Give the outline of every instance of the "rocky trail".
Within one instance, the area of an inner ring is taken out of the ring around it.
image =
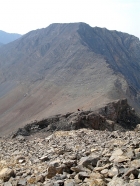
[[[0,185],[4,186],[64,186],[120,186],[140,186],[140,128],[139,119],[135,114],[134,110],[127,104],[127,100],[120,100],[109,104],[103,108],[100,109],[96,114],[92,112],[84,112],[82,111],[65,115],[57,116],[38,122],[37,121],[22,128],[7,138],[0,138]]]

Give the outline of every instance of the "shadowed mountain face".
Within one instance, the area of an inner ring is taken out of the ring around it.
[[[37,120],[56,114],[76,111],[78,108],[84,110],[91,109],[93,110],[98,108],[113,100],[123,98],[127,98],[129,103],[140,113],[140,42],[138,38],[128,34],[115,31],[110,31],[104,28],[92,27],[84,23],[72,23],[70,24],[53,24],[46,28],[30,32],[19,39],[0,48],[0,133],[6,134],[29,122],[37,119]]]
[[[1,45],[2,44],[6,44],[11,42],[21,37],[21,35],[20,34],[12,33],[8,33],[0,30],[0,47]]]

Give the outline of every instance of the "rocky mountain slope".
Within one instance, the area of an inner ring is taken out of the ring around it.
[[[127,98],[130,105],[134,107],[139,114],[140,112],[140,43],[139,39],[131,35],[115,31],[110,31],[104,28],[92,27],[84,23],[72,23],[70,24],[53,24],[46,28],[30,32],[19,39],[0,48],[0,134],[4,135],[19,128],[32,121],[41,119],[56,114],[64,114],[68,112],[74,112],[78,109],[86,111],[87,110],[95,110],[105,105],[111,101],[122,98]]]
[[[68,113],[65,115],[59,115],[37,122],[29,124],[19,129],[9,137],[4,138],[0,138],[0,185],[3,186],[70,186],[112,186],[116,185],[131,186],[135,186],[140,185],[140,123],[139,125],[140,119],[135,113],[134,109],[128,105],[127,100],[123,99],[110,103],[96,111],[79,111],[76,113]]]
[[[100,131],[87,129],[83,129],[67,131],[57,131],[50,135],[35,137],[29,139],[22,136],[18,136],[13,139],[0,139],[0,185],[3,186],[50,186],[122,186],[140,186],[140,125],[137,125],[136,130],[124,132],[116,131],[112,132],[108,131]]]
[[[9,43],[21,37],[21,35],[20,34],[12,33],[8,33],[4,31],[0,30],[0,43],[5,44]]]

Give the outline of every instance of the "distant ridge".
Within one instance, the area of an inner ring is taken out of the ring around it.
[[[62,24],[56,23],[44,28],[29,32],[17,40],[1,47],[0,50],[0,133],[4,134],[23,126],[27,123],[57,114],[64,114],[68,112],[74,112],[78,109],[85,111],[88,110],[94,110],[102,107],[108,103],[114,100],[125,98],[127,99],[129,104],[140,114],[140,42],[137,37],[124,33],[116,31],[111,31],[105,28],[94,27],[94,29],[85,23],[78,23]]]
[[[21,37],[21,35],[20,34],[12,33],[8,33],[4,31],[0,30],[0,43],[4,44],[6,44],[11,42]],[[0,45],[1,47],[1,44]]]

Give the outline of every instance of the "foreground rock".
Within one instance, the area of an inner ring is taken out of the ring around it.
[[[1,179],[5,182],[9,180],[10,178],[15,176],[15,174],[13,170],[9,168],[3,168],[0,172],[0,179]]]
[[[28,139],[22,136],[18,136],[13,139],[1,139],[0,144],[0,186],[16,186],[20,185],[22,186],[26,185],[33,186],[60,186],[58,185],[71,186],[79,185],[86,186],[113,186],[118,185],[133,186],[140,185],[140,133],[137,131],[127,131],[123,132],[117,131],[104,131],[85,129],[78,129],[80,130],[62,131],[57,131],[49,136],[44,136],[28,138]]]

